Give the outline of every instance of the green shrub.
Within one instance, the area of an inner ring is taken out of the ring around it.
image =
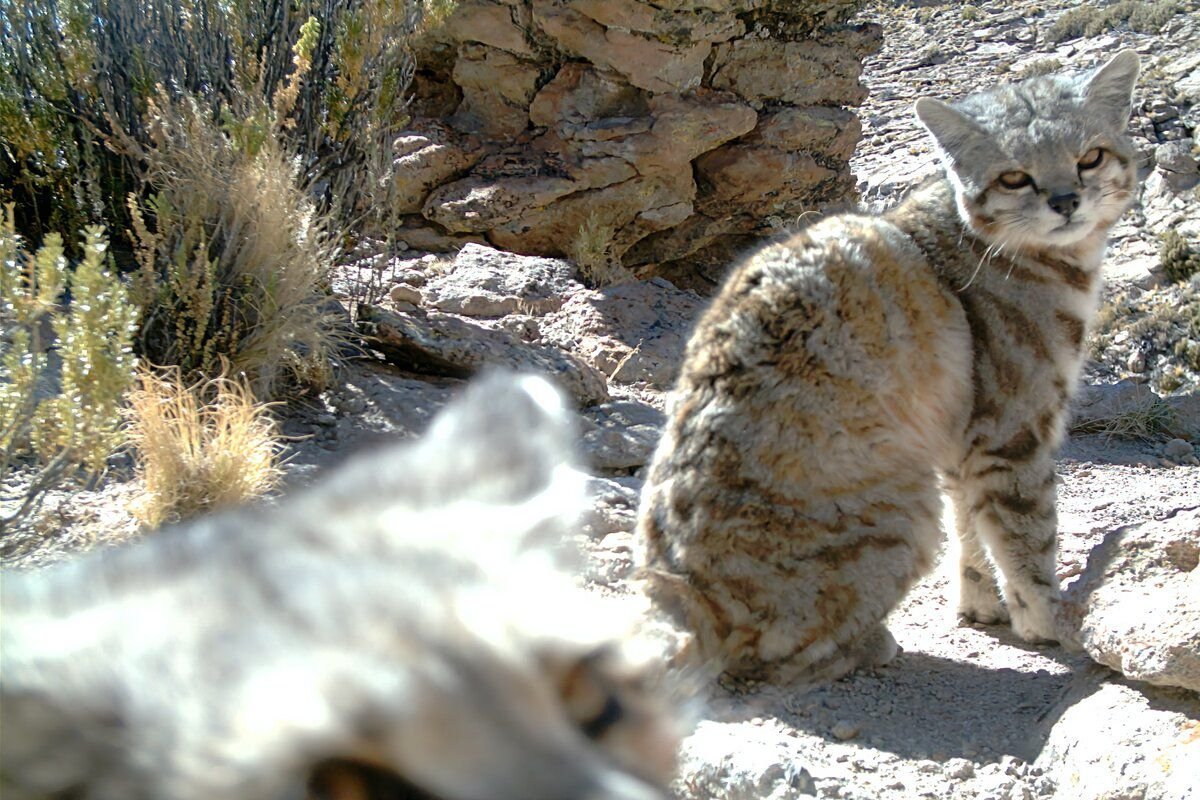
[[[18,230],[35,239],[52,230],[71,236],[86,223],[105,223],[112,231],[126,231],[130,222],[124,200],[129,192],[145,192],[141,155],[150,144],[148,110],[162,87],[175,99],[194,96],[208,115],[245,141],[275,133],[289,151],[302,154],[302,171],[309,183],[325,185],[349,218],[364,213],[380,186],[365,179],[378,172],[393,131],[405,121],[404,95],[414,68],[405,45],[429,0],[0,0],[0,201],[15,201],[19,209]]]
[[[1196,250],[1186,239],[1174,230],[1167,230],[1160,238],[1160,247],[1159,252],[1160,264],[1167,279],[1172,282],[1180,282],[1188,280],[1191,276],[1200,273],[1200,251]]]
[[[104,268],[107,243],[100,227],[89,228],[82,240],[83,258],[73,271],[68,268],[61,239],[52,233],[33,255],[26,254],[15,231],[11,206],[0,213],[0,367],[0,467],[7,478],[22,461],[34,469],[23,481],[4,487],[0,530],[25,520],[35,511],[45,493],[79,471],[98,475],[120,442],[121,401],[132,380],[135,363],[131,345],[136,325],[136,312],[119,280]],[[65,293],[70,301],[59,303]]]

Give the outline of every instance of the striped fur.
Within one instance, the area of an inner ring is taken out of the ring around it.
[[[1010,619],[1017,634],[1029,641],[1070,639],[1059,617],[1053,456],[1081,362],[1081,345],[1098,298],[1100,261],[1107,232],[1131,199],[1135,175],[1124,131],[1138,59],[1126,52],[1090,75],[1045,77],[971,97],[955,107],[923,99],[916,110],[941,150],[946,171],[881,219],[851,213],[818,221],[787,240],[756,252],[734,270],[693,334],[670,407],[670,419],[649,473],[639,518],[639,554],[649,595],[688,635],[680,661],[714,662],[734,674],[780,681],[824,682],[862,665],[887,662],[896,647],[882,620],[933,563],[940,541],[941,486],[954,501],[961,547],[959,615],[990,623]]]

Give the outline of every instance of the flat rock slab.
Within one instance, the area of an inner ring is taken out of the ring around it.
[[[545,346],[524,343],[506,331],[490,329],[462,318],[436,312],[424,313],[393,312],[364,304],[359,306],[359,332],[367,339],[369,346],[381,352],[395,365],[416,372],[464,379],[487,366],[546,375],[584,407],[609,400],[605,378],[599,371],[570,354]]]
[[[1200,693],[1200,508],[1180,509],[1167,518],[1116,528],[1092,552],[1082,575],[1067,592],[1068,609],[1082,617],[1081,638],[1086,652],[1096,661],[1122,673],[1126,677],[1158,685],[1182,687]]]
[[[623,383],[645,383],[656,389],[669,389],[674,383],[694,321],[707,302],[694,293],[680,290],[668,281],[657,278],[649,281],[630,283],[595,291],[582,291],[570,297],[561,309],[547,316],[541,328],[543,337],[549,342],[569,350],[614,380]]]
[[[582,448],[589,463],[599,470],[624,470],[638,468],[648,463],[660,438],[665,419],[664,413],[649,405],[633,401],[617,401],[596,406],[584,412],[585,430],[582,439]]]
[[[573,277],[575,269],[569,262],[557,259],[517,255],[474,243],[463,246],[447,271],[430,277],[420,290],[422,306],[445,312],[474,317],[498,317],[514,313],[543,314],[561,308],[566,296],[584,288]]]

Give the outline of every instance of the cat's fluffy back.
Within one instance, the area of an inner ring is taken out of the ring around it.
[[[886,606],[929,566],[937,548],[936,527],[914,525],[911,516],[935,517],[940,503],[923,479],[955,455],[969,397],[969,333],[964,316],[914,243],[888,220],[844,214],[813,223],[784,242],[761,249],[738,266],[696,327],[669,410],[669,420],[644,488],[638,531],[638,556],[649,593],[685,631],[676,663],[692,666],[719,655],[720,666],[737,673],[744,668],[775,680],[818,679],[846,671],[840,658],[858,658],[848,647],[886,613]],[[878,528],[878,535],[854,529],[863,524]],[[760,611],[795,609],[779,616]]]

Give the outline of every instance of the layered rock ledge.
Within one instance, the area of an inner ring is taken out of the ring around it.
[[[723,261],[749,238],[771,234],[803,213],[845,201],[855,190],[848,163],[862,129],[852,109],[865,99],[861,62],[882,44],[878,24],[848,25],[859,0],[461,0],[442,27],[419,44],[412,125],[396,140],[397,211],[406,215],[398,237],[417,248],[481,240],[510,251],[613,263],[703,289],[712,276],[700,277],[692,265]]]

